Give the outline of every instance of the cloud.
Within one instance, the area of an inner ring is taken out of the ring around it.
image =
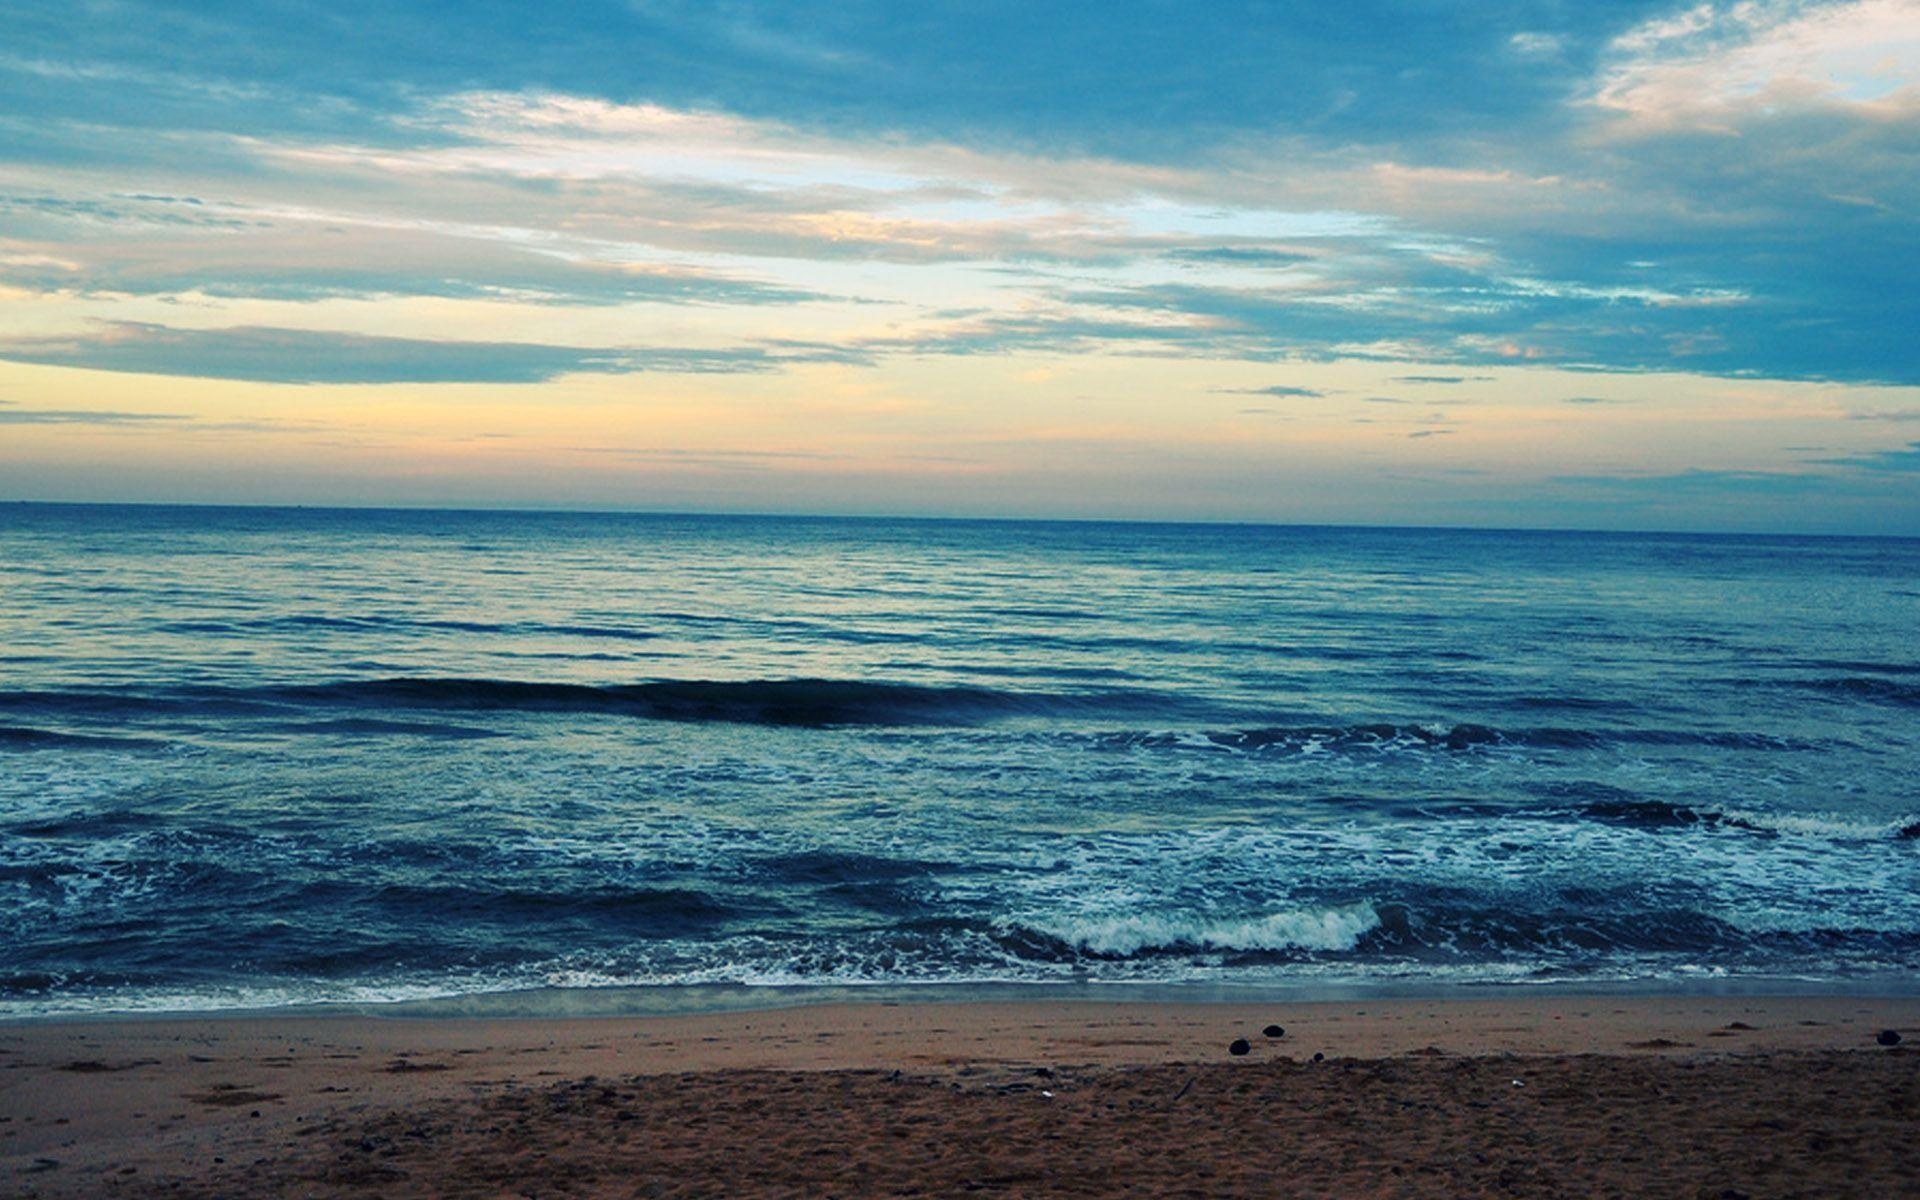
[[[1751,471],[1695,469],[1671,474],[1562,476],[1551,479],[1551,483],[1658,500],[1704,495],[1745,497],[1750,496],[1798,497],[1830,490],[1834,482],[1833,477],[1809,472]]]
[[[1472,381],[1489,381],[1494,377],[1483,375],[1404,375],[1395,377],[1396,382],[1419,384],[1452,385]]]
[[[1170,249],[1164,256],[1173,261],[1204,266],[1283,268],[1313,261],[1316,256],[1299,251],[1255,246],[1209,246]]]
[[[1074,11],[1008,12],[1000,24],[867,2],[802,24],[782,5],[591,5],[569,20],[537,21],[510,5],[456,28],[407,5],[348,4],[340,20],[374,42],[352,56],[305,13],[214,9],[190,14],[129,0],[127,28],[184,39],[177,64],[138,39],[50,10],[23,21],[15,59],[0,59],[0,134],[71,132],[44,173],[0,278],[47,292],[292,300],[429,296],[549,305],[792,306],[847,298],[856,267],[861,291],[910,310],[884,337],[849,317],[847,341],[907,353],[1120,352],[1263,361],[1361,356],[1461,366],[1514,362],[1783,378],[1920,382],[1910,336],[1920,304],[1900,265],[1920,254],[1920,100],[1911,66],[1855,59],[1873,44],[1900,48],[1912,1],[1704,7],[1677,19],[1670,3],[1518,4],[1441,19],[1425,5],[1368,4],[1310,23],[1121,2],[1096,21]],[[106,197],[74,160],[110,168],[141,152],[167,160],[151,181]],[[927,297],[963,290],[994,309],[967,328],[935,323]],[[1644,120],[1683,84],[1716,97],[1712,119]],[[189,120],[185,108],[219,103],[228,119]],[[333,115],[270,117],[302,100]],[[381,47],[413,43],[436,53],[397,57]]]
[[[720,6],[691,0],[585,0],[561,13],[531,4],[498,4],[449,22],[431,5],[345,0],[320,8],[205,4],[186,9],[157,0],[124,0],[108,22],[82,7],[39,6],[10,16],[8,70],[0,73],[0,111],[94,122],[106,117],[154,128],[240,129],[253,137],[369,126],[408,97],[467,89],[526,91],[565,87],[588,96],[682,107],[712,107],[807,127],[1086,152],[1182,157],[1239,133],[1306,126],[1331,139],[1373,135],[1428,136],[1527,118],[1565,94],[1608,40],[1670,6],[1670,0],[1568,6],[1541,0],[1461,11],[1387,0],[1348,3],[1308,21],[1254,15],[1237,6],[1173,6],[1145,0],[1116,0],[1098,10],[1004,2],[958,8],[863,0],[821,7],[750,0]]]
[[[68,337],[0,339],[0,360],[108,371],[295,384],[535,383],[574,373],[750,373],[771,371],[793,362],[857,361],[857,355],[831,347],[789,342],[722,349],[656,348],[590,348],[531,343],[442,341],[264,327],[191,330],[120,321],[91,333]]]
[[[1642,136],[1685,128],[1731,133],[1744,120],[1782,107],[1841,106],[1870,109],[1913,85],[1913,57],[1920,48],[1920,7],[1911,0],[1854,0],[1844,3],[1809,4],[1781,3],[1699,4],[1676,15],[1663,16],[1622,33],[1611,42],[1612,60],[1602,73],[1591,101],[1617,118],[1616,136]]]
[[[16,407],[13,401],[0,401],[0,425],[82,425],[129,426],[163,424],[191,421],[192,417],[182,414],[130,412],[103,410],[28,409]]]
[[[1508,46],[1514,54],[1529,58],[1546,58],[1560,55],[1565,48],[1563,39],[1556,34],[1528,31],[1514,33],[1508,40]]]
[[[1870,472],[1886,472],[1903,473],[1920,471],[1920,441],[1915,441],[1902,448],[1879,451],[1863,455],[1817,460],[1813,460],[1826,465],[1844,466]]]
[[[1280,398],[1321,398],[1327,394],[1322,390],[1290,385],[1271,385],[1266,387],[1250,388],[1218,388],[1213,390],[1218,394],[1259,395]]]
[[[0,247],[0,281],[40,291],[69,291],[84,294],[175,295],[310,301],[344,297],[417,296],[502,299],[523,303],[601,305],[641,302],[716,305],[787,305],[832,299],[821,292],[749,279],[683,264],[625,259],[632,249],[581,238],[549,238],[537,249],[508,229],[477,229],[456,233],[413,227],[406,220],[300,218],[231,202],[214,205],[192,198],[140,195],[88,200],[0,194],[0,209],[43,217],[37,242],[17,237]],[[101,227],[123,232],[119,237],[98,237]]]

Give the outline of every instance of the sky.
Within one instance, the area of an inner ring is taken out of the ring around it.
[[[468,506],[1920,534],[1920,0],[1455,3],[925,2],[254,0],[0,2],[0,499]]]

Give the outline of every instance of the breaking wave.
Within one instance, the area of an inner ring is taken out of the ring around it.
[[[1099,957],[1125,958],[1156,953],[1182,954],[1209,951],[1259,952],[1312,951],[1352,951],[1365,935],[1381,926],[1380,916],[1371,903],[1363,902],[1347,906],[1285,910],[1257,916],[1209,919],[1187,914],[1130,913],[1016,922],[1011,928],[1024,928],[1080,952]]]
[[[1910,814],[1888,821],[1867,821],[1835,814],[1772,812],[1736,808],[1716,809],[1655,800],[1622,798],[1596,800],[1578,807],[1576,815],[1593,821],[1644,828],[1701,827],[1722,827],[1773,836],[1801,836],[1833,841],[1920,840],[1920,814]]]

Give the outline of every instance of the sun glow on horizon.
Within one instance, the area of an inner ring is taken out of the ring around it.
[[[1915,289],[1887,266],[1919,243],[1920,177],[1907,136],[1920,118],[1920,3],[1658,5],[1610,21],[1469,31],[1427,48],[1433,62],[1484,75],[1481,101],[1443,121],[1397,94],[1378,43],[1293,51],[1300,96],[1345,55],[1377,88],[1272,120],[1194,57],[1193,93],[1121,140],[1062,93],[1051,110],[978,108],[933,74],[897,98],[912,121],[829,116],[828,90],[768,102],[743,58],[727,83],[645,86],[583,70],[565,86],[501,73],[317,95],[315,82],[129,59],[124,48],[42,45],[0,60],[0,85],[28,89],[0,149],[0,491],[15,498],[381,500],[1024,514],[1409,519],[1916,531],[1920,512],[1905,465],[1920,427],[1920,364],[1909,342]],[[112,83],[83,118],[32,99]],[[1135,83],[1090,62],[1110,107],[1131,104]],[[834,73],[878,68],[873,47],[816,64]],[[1306,35],[1282,22],[1246,30],[1283,47]],[[1154,69],[1187,69],[1176,37]],[[268,58],[280,33],[252,29]]]

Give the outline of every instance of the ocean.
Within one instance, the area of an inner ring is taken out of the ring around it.
[[[0,505],[0,1016],[246,1008],[605,988],[1023,986],[1425,989],[1507,984],[1911,986],[1920,947],[1920,541],[1285,527],[391,511]]]

